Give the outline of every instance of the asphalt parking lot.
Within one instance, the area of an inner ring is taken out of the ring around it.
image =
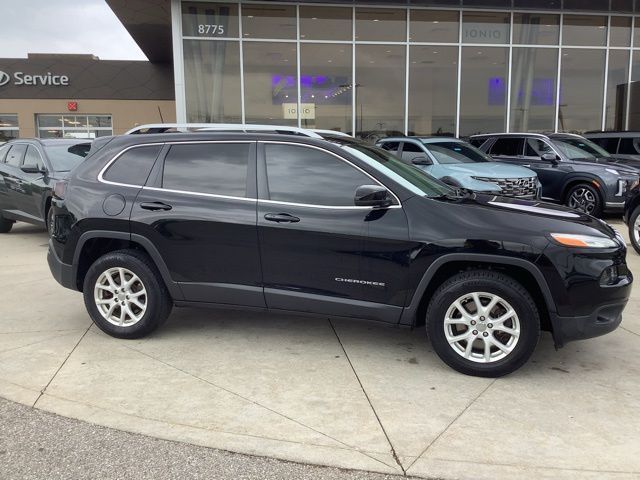
[[[147,339],[128,341],[114,339],[92,327],[80,294],[60,287],[51,277],[46,262],[46,233],[34,227],[18,223],[11,234],[0,236],[0,397],[48,412],[120,430],[207,447],[298,462],[392,474],[464,479],[505,478],[640,478],[640,291],[637,282],[621,328],[607,336],[571,344],[556,353],[549,335],[544,335],[530,363],[514,374],[497,380],[465,377],[444,366],[431,350],[422,329],[410,330],[364,322],[224,310],[175,309],[166,325]],[[631,248],[628,257],[632,271],[640,276],[640,257]],[[611,221],[626,236],[623,223]]]

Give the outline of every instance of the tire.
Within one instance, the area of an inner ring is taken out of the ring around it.
[[[602,201],[598,190],[593,186],[587,183],[580,183],[571,187],[568,191],[565,198],[565,205],[576,210],[589,214],[596,217],[600,217],[602,210]]]
[[[53,232],[53,208],[49,207],[45,215],[45,219],[47,232],[49,236],[50,238]]]
[[[11,220],[9,220],[5,218],[0,214],[0,233],[9,233],[11,230],[15,222]]]
[[[85,305],[94,323],[104,332],[114,337],[128,339],[140,338],[149,334],[165,322],[171,311],[173,303],[169,293],[156,267],[146,255],[135,250],[119,250],[104,255],[96,260],[89,269],[84,279],[83,292]],[[133,282],[122,290],[122,274],[127,282]],[[98,301],[105,302],[98,306]]]
[[[498,377],[506,375],[516,370],[526,363],[534,351],[540,336],[540,320],[536,304],[526,289],[519,283],[509,276],[489,270],[472,270],[455,275],[440,286],[431,299],[427,312],[426,324],[427,332],[436,353],[447,365],[464,374],[482,377]],[[483,308],[487,308],[492,299],[497,302],[485,315],[478,315],[474,295],[476,294]],[[451,340],[464,335],[474,340],[469,343],[466,339]],[[514,314],[506,318],[510,306]],[[465,310],[466,317],[455,303]],[[507,333],[503,328],[510,329],[512,333]]]
[[[629,218],[628,222],[629,234],[632,245],[636,252],[640,254],[640,205],[634,209]]]

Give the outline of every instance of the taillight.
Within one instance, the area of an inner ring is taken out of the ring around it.
[[[68,181],[59,181],[55,183],[53,190],[53,197],[61,200],[64,200]]]

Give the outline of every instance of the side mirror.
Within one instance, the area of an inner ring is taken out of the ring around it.
[[[393,202],[389,191],[385,188],[378,185],[362,185],[357,188],[355,193],[354,204],[357,206],[361,206],[383,208],[390,206]]]
[[[47,172],[43,169],[42,169],[36,165],[22,165],[24,166],[20,167],[23,172],[33,174],[44,174]]]
[[[430,159],[425,156],[418,156],[411,159],[411,163],[415,165],[433,165],[433,163]]]
[[[545,153],[541,156],[542,160],[547,161],[554,162],[554,164],[557,160],[557,157],[555,153],[547,152],[549,153]]]

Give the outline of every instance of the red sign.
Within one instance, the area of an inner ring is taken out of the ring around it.
[[[74,112],[78,110],[78,102],[74,101],[70,102],[68,102],[67,105],[68,111],[74,111]]]

